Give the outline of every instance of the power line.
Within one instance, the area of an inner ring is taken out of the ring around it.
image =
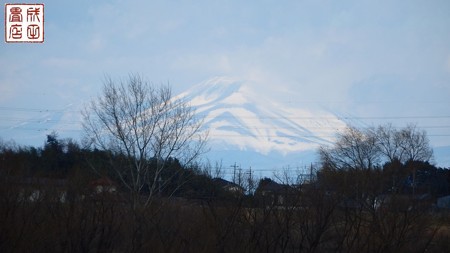
[[[13,127],[0,127],[0,130],[6,131],[4,130],[27,131],[32,131],[41,132],[50,131],[54,130],[64,132],[82,132],[84,129],[77,129],[55,128],[33,128]],[[292,135],[288,136],[268,135],[255,135],[251,136],[244,136],[244,138],[299,138],[330,138],[337,137],[334,135]],[[242,139],[243,137],[240,135],[210,134],[210,137],[227,138],[235,138]],[[450,134],[427,134],[428,137],[450,137]]]
[[[211,137],[238,138],[242,136],[233,135],[233,130],[239,130],[246,129],[258,131],[265,131],[276,130],[280,131],[299,130],[304,130],[306,134],[296,134],[294,135],[286,134],[280,137],[288,138],[328,138],[336,136],[334,135],[308,135],[307,132],[316,130],[331,131],[335,132],[342,128],[342,126],[337,126],[332,122],[327,122],[323,124],[320,122],[311,122],[309,121],[328,119],[348,121],[357,121],[365,126],[361,128],[370,128],[370,125],[363,121],[368,120],[395,120],[416,119],[414,120],[424,119],[433,120],[431,119],[445,120],[446,125],[437,125],[419,126],[420,129],[431,129],[436,130],[441,129],[447,131],[450,127],[447,122],[450,116],[446,115],[427,115],[395,116],[301,116],[252,116],[244,115],[240,116],[226,115],[221,115],[220,118],[225,120],[232,118],[262,120],[266,119],[283,120],[306,120],[305,124],[297,125],[293,124],[280,127],[268,125],[264,126],[259,126],[248,124],[249,126],[244,128],[237,126],[226,126],[227,129],[216,129],[220,131],[230,132],[230,134],[222,133],[215,134],[210,132]],[[9,116],[2,116],[1,112],[26,112],[43,114],[52,113],[79,113],[82,111],[76,110],[37,108],[15,107],[0,107],[0,123],[20,123],[25,126],[18,125],[8,126],[0,126],[0,130],[42,131],[48,131],[54,129],[59,129],[62,131],[73,131],[78,132],[83,130],[79,128],[50,127],[29,126],[28,124],[41,124],[76,125],[81,126],[82,120],[55,119],[51,119],[52,116],[44,115],[32,118],[27,117]],[[272,138],[281,136],[273,134],[256,133],[248,136],[251,137],[259,137]],[[428,137],[448,137],[450,134],[442,133],[430,133]],[[216,119],[216,117],[206,116],[205,119]]]
[[[15,112],[19,111],[26,112],[35,112],[39,113],[50,112],[66,112],[81,113],[81,111],[80,110],[76,110],[58,109],[40,108],[35,108],[17,107],[8,107],[0,106],[0,111],[11,111]]]
[[[0,120],[4,121],[13,122],[19,122],[28,121],[25,123],[42,123],[53,122],[63,124],[80,124],[83,122],[79,120],[69,120],[47,119],[30,119],[26,117],[18,117],[0,116]],[[317,124],[311,125],[287,126],[283,126],[282,129],[294,129],[303,128],[310,129],[308,128],[317,129],[336,129],[336,127],[330,126],[333,123],[328,123],[330,124],[318,125]],[[264,127],[249,127],[252,129],[262,130],[281,129],[278,127],[272,126],[266,126]],[[422,126],[419,128],[450,128],[450,125],[440,125],[442,126],[434,125],[429,126]],[[450,116],[430,116],[426,117],[424,116],[422,117],[414,117],[417,118],[429,119],[436,118],[450,118]],[[242,127],[237,126],[227,126],[227,128],[240,129]],[[362,119],[364,118],[358,117],[347,117],[347,119]],[[391,117],[378,117],[377,119],[391,119]],[[376,119],[374,117],[367,117],[365,119]],[[412,117],[404,117],[401,119],[414,118]],[[293,119],[296,117],[290,117],[289,119]],[[314,119],[322,119],[318,117]]]
[[[384,120],[391,119],[389,120],[404,119],[450,119],[450,115],[414,115],[406,116],[402,115],[390,116],[256,116],[241,116],[225,115],[221,115],[220,118],[232,118],[255,119],[309,119],[313,120],[322,119],[341,119],[345,120],[360,119],[362,120],[367,119],[380,119]],[[12,111],[35,112],[39,113],[52,112],[61,112],[80,113],[82,112],[79,110],[55,109],[41,108],[11,107],[0,107],[0,111]],[[217,117],[209,116],[205,116],[204,119],[214,119]]]

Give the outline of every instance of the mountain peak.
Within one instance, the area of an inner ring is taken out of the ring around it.
[[[333,137],[335,129],[345,125],[332,114],[322,111],[313,111],[305,109],[289,108],[268,97],[251,89],[253,85],[249,82],[227,77],[215,77],[193,87],[178,97],[189,101],[199,115],[205,119],[204,126],[209,132],[212,149],[237,150],[251,150],[263,154],[267,154],[273,151],[284,154],[300,151],[316,149],[319,144],[328,143]]]
[[[177,97],[183,98],[189,100],[192,106],[204,106],[210,104],[214,104],[222,101],[226,99],[234,98],[238,100],[239,95],[243,87],[244,82],[238,80],[233,78],[227,77],[214,77],[199,84],[192,87],[192,88],[181,94]],[[229,101],[233,103],[238,101]]]

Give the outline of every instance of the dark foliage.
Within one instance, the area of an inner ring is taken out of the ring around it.
[[[196,167],[184,168],[175,157],[166,161],[167,168],[161,176],[169,182],[154,198],[152,205],[140,208],[131,208],[127,200],[127,192],[114,173],[108,174],[108,164],[111,154],[107,151],[82,149],[75,141],[58,139],[56,135],[51,135],[42,148],[22,147],[7,145],[0,146],[0,252],[425,252],[449,252],[448,239],[450,235],[450,223],[448,211],[434,210],[433,203],[435,198],[449,194],[450,170],[438,168],[426,162],[406,162],[392,161],[377,169],[336,170],[322,167],[315,180],[299,185],[288,185],[266,178],[261,180],[253,195],[245,195],[225,190],[223,180],[212,179]],[[94,187],[102,182],[117,186],[116,190],[99,190]]]

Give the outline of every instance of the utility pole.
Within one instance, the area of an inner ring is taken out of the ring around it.
[[[233,169],[233,183],[236,183],[236,170],[239,166],[236,165],[236,161],[233,166],[232,164],[231,166]]]
[[[249,170],[248,183],[248,192],[249,194],[253,194],[253,187],[254,189],[252,174],[252,169],[250,166]]]

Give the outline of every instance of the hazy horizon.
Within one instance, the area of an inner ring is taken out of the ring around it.
[[[450,1],[286,1],[282,3],[271,1],[246,1],[86,1],[74,3],[55,1],[41,1],[45,6],[45,42],[41,44],[4,43],[0,48],[0,138],[6,141],[12,139],[23,145],[42,145],[47,134],[56,131],[63,138],[72,137],[78,140],[81,132],[79,111],[84,104],[99,94],[105,74],[116,80],[125,79],[131,73],[137,73],[155,84],[168,83],[172,86],[174,95],[182,93],[196,85],[218,77],[227,77],[242,81],[249,87],[270,100],[265,105],[270,107],[273,102],[286,109],[324,110],[345,118],[358,127],[366,127],[390,122],[399,127],[412,123],[427,131],[432,147],[450,147],[450,15]]]

